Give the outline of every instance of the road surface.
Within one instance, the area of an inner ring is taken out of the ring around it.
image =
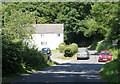
[[[53,66],[49,68],[43,69],[39,71],[36,71],[30,74],[23,76],[11,81],[12,84],[16,83],[17,84],[21,84],[25,83],[29,84],[36,83],[40,84],[44,83],[48,84],[63,83],[74,84],[79,83],[77,84],[81,83],[85,83],[89,84],[90,83],[99,84],[97,83],[102,84],[106,84],[105,81],[101,80],[99,76],[99,71],[101,68],[105,63],[101,62],[98,62],[98,58],[99,54],[97,51],[93,50],[88,50],[88,51],[90,54],[90,59],[86,60],[79,60],[75,59],[70,61],[66,61],[62,62],[61,60],[56,60],[62,63],[58,64],[60,65]],[[56,55],[52,55],[52,57],[55,56],[56,58]],[[79,49],[83,49],[85,48],[81,48]],[[57,54],[59,55],[58,52]],[[10,82],[8,83],[10,84]]]

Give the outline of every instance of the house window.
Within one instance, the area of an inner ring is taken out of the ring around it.
[[[41,37],[44,37],[44,34],[41,34]]]
[[[60,34],[57,34],[58,37],[60,37]]]
[[[47,42],[41,42],[41,45],[47,45]]]

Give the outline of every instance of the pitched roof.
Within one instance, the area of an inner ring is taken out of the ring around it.
[[[38,30],[35,32],[39,34],[44,33],[63,33],[64,27],[64,25],[62,24],[34,24],[33,26]]]

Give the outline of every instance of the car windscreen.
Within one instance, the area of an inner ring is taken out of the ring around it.
[[[86,51],[78,51],[78,53],[84,54],[88,54],[87,53]]]
[[[101,55],[110,55],[110,52],[101,52]]]
[[[47,48],[43,48],[42,51],[44,52],[48,52],[50,50]]]

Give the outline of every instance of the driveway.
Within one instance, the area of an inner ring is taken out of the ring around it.
[[[89,84],[90,83],[99,84],[97,83],[102,84],[106,84],[105,81],[101,80],[99,76],[99,71],[101,68],[105,63],[100,62],[99,64],[98,59],[98,57],[99,55],[97,51],[93,50],[88,50],[88,51],[90,54],[90,59],[88,60],[78,60],[76,59],[68,61],[69,60],[65,61],[63,60],[59,60],[51,59],[57,62],[57,61],[61,64],[54,66],[53,66],[49,68],[43,69],[39,71],[36,71],[32,73],[18,78],[12,81],[11,82],[12,84],[16,83],[16,84],[31,83],[29,84],[36,83],[40,84],[43,83],[48,83],[46,84],[50,83],[52,84],[59,83],[63,84],[64,83],[72,84],[77,83],[85,83]],[[52,55],[52,57],[56,56],[56,54],[54,55]],[[58,52],[57,54],[60,56],[60,55]],[[83,49],[82,47],[81,49]],[[63,61],[65,62],[62,62]],[[9,83],[10,84],[10,82]]]

